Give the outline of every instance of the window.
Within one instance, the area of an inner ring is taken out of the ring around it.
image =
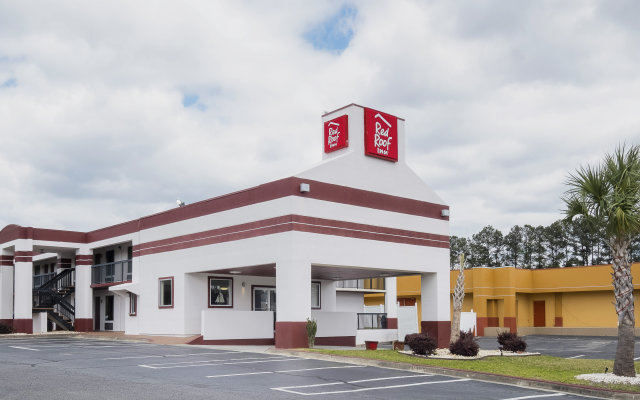
[[[173,299],[173,289],[174,277],[165,277],[163,278],[159,278],[159,308],[171,308],[174,306]]]
[[[217,277],[208,277],[209,287],[209,307],[233,307],[233,278]]]
[[[129,315],[132,316],[136,316],[137,314],[137,295],[133,293],[129,293]]]
[[[319,282],[315,282],[315,281],[311,283],[311,308],[314,309],[320,309],[321,307],[321,283]]]
[[[269,287],[265,286],[255,287],[252,286],[253,296],[253,311],[276,311],[276,291],[275,287]]]

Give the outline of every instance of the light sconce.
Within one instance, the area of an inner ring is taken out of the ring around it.
[[[244,281],[241,283],[241,285],[244,289],[246,285]]]

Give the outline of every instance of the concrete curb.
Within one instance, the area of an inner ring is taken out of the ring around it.
[[[371,359],[317,353],[300,350],[269,349],[269,353],[286,355],[312,359],[386,368],[408,371],[438,374],[453,377],[468,378],[476,380],[547,390],[563,392],[599,398],[634,400],[640,400],[640,393],[634,393],[603,389],[599,389],[585,386],[552,382],[541,380],[508,376],[495,374],[460,370],[422,365]]]

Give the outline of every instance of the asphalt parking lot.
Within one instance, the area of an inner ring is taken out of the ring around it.
[[[523,337],[527,344],[527,351],[534,352],[538,352],[542,354],[565,358],[603,359],[614,360],[617,343],[617,337],[587,337],[565,336],[551,336],[531,335]],[[498,349],[499,345],[495,337],[477,337],[481,349]],[[635,353],[636,357],[635,360],[640,360],[640,341],[636,340]]]
[[[202,346],[176,346],[117,340],[106,340],[47,336],[43,337],[0,338],[0,399],[111,399],[116,398],[139,399],[299,399],[310,396],[334,399],[481,399],[525,399],[548,398],[579,399],[587,397],[433,374],[428,374],[262,353],[255,353]]]

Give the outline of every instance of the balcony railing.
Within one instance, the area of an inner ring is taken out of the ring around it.
[[[99,284],[105,284],[129,281],[132,279],[132,260],[124,260],[109,263],[93,265],[92,268],[92,285]]]
[[[387,313],[357,313],[358,325],[358,329],[387,329]]]
[[[373,290],[385,290],[385,278],[372,278],[370,279],[349,280],[339,281],[336,282],[337,288],[350,289]]]
[[[54,273],[47,273],[49,274],[44,274],[33,276],[33,289],[35,289],[39,288],[46,282],[53,278],[56,274]]]

